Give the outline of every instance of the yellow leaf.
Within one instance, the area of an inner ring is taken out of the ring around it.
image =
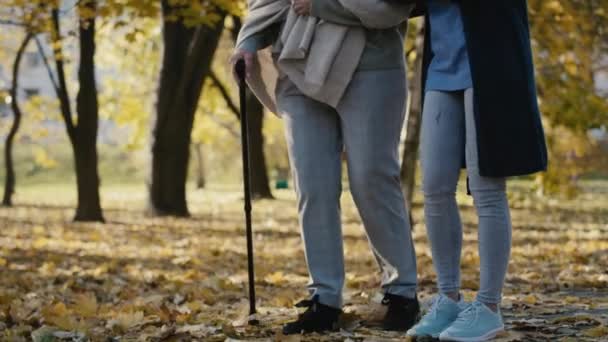
[[[538,300],[538,299],[535,295],[531,294],[523,298],[523,302],[530,305],[534,305],[537,304]]]
[[[70,312],[67,308],[65,304],[63,302],[59,302],[51,306],[48,306],[42,309],[42,314],[45,319],[48,319],[52,317],[59,316],[65,316],[70,314]]]
[[[200,301],[196,300],[198,301],[193,301],[189,302],[186,304],[189,309],[193,312],[197,312],[201,310],[204,306],[204,302]]]
[[[604,326],[605,325],[601,325],[587,330],[584,333],[585,336],[590,337],[597,338],[601,337],[608,336],[608,327]]]
[[[287,280],[284,274],[284,273],[279,271],[272,274],[268,275],[264,278],[265,281],[270,284],[279,286],[283,285],[287,283]]]
[[[59,302],[53,305],[43,308],[41,313],[44,318],[45,322],[49,323],[49,324],[60,328],[69,331],[79,330],[81,326],[78,321],[75,317],[71,316],[71,313],[63,302]]]
[[[86,294],[80,294],[76,296],[74,305],[72,310],[83,317],[87,318],[96,317],[98,309],[98,305],[97,300],[94,294],[90,293]]]
[[[218,297],[216,291],[210,288],[206,287],[200,289],[197,293],[203,300],[205,304],[212,305],[214,305],[217,301]]]
[[[45,321],[52,325],[60,328],[67,331],[75,331],[80,330],[81,326],[79,322],[75,317],[71,316],[65,316],[61,317],[57,316],[58,317],[52,317]]]
[[[190,314],[179,314],[181,315],[177,315],[175,318],[176,323],[181,324],[189,323],[188,322],[191,316]]]
[[[138,312],[133,312],[119,313],[115,318],[107,323],[111,326],[117,326],[123,329],[123,330],[127,330],[132,327],[140,323],[144,320],[144,315],[143,311],[136,311]]]
[[[56,270],[56,265],[54,262],[50,261],[49,262],[45,262],[38,269],[41,274],[46,274],[44,275],[53,274]]]

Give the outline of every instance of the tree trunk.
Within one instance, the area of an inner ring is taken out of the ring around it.
[[[205,170],[205,166],[203,153],[202,148],[203,150],[203,143],[195,143],[193,147],[194,147],[197,165],[196,170],[197,170],[196,185],[197,189],[204,189],[206,185]]]
[[[95,17],[90,18],[79,16],[79,26],[80,60],[78,76],[79,82],[79,90],[76,101],[78,120],[74,121],[66,79],[61,40],[59,9],[53,7],[51,15],[53,30],[55,60],[57,80],[53,78],[53,73],[39,44],[39,49],[60,103],[61,114],[65,124],[68,137],[72,146],[77,183],[78,202],[74,221],[104,222],[100,203],[97,146],[97,136],[99,115],[95,74]],[[96,0],[79,2],[79,6],[86,7],[88,12],[96,13]]]
[[[249,147],[251,170],[251,194],[253,198],[273,199],[270,187],[264,151],[263,123],[264,119],[264,107],[255,96],[252,92],[248,92],[247,103],[249,126]]]
[[[20,126],[22,115],[19,105],[18,98],[18,81],[21,59],[29,43],[34,35],[28,32],[26,35],[19,48],[16,55],[13,66],[12,84],[10,93],[12,98],[12,109],[14,117],[14,120],[9,133],[6,138],[5,147],[5,158],[6,172],[4,194],[2,204],[5,206],[12,206],[12,196],[15,190],[16,180],[13,161],[13,146],[14,140]]]
[[[151,178],[150,176],[149,193],[150,199],[149,210],[152,214],[159,215],[189,216],[186,198],[186,186],[192,125],[205,78],[209,74],[215,51],[218,45],[223,27],[223,18],[212,27],[202,25],[192,28],[185,25],[182,20],[170,20],[177,8],[171,5],[169,0],[162,0],[162,7],[164,20],[163,29],[164,52],[157,99],[155,124],[153,132]]]
[[[422,107],[422,82],[423,60],[425,30],[424,23],[421,21],[416,37],[416,59],[414,69],[412,72],[413,77],[410,81],[410,102],[409,111],[406,120],[406,130],[405,143],[401,173],[401,178],[405,197],[408,208],[412,208],[416,179],[416,172],[420,139]]]
[[[103,221],[103,217],[100,202],[97,145],[98,119],[99,121],[97,93],[95,74],[95,19],[81,19],[79,26],[80,56],[79,75],[79,89],[76,102],[78,118],[73,145],[78,196],[78,205],[75,217],[75,221]],[[94,11],[96,7],[95,1],[89,1],[84,5]]]

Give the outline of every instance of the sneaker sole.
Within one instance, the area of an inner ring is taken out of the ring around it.
[[[466,342],[482,342],[487,341],[494,338],[498,334],[504,331],[504,327],[503,327],[495,329],[489,332],[484,335],[476,337],[467,337],[465,338],[453,337],[443,333],[439,336],[439,340],[442,341]]]
[[[433,334],[435,335],[427,334],[421,334],[411,333],[410,335],[409,331],[406,335],[407,337],[411,337],[415,339],[417,338],[422,339],[426,339],[439,340],[439,334]]]

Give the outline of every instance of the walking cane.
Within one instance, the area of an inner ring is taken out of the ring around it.
[[[252,227],[251,216],[252,205],[251,207],[250,184],[249,142],[248,121],[246,103],[246,92],[247,86],[246,81],[246,65],[244,59],[239,59],[234,67],[238,78],[239,89],[241,120],[241,132],[242,150],[243,170],[244,192],[244,205],[246,229],[247,243],[248,271],[250,312],[249,325],[257,325],[259,322],[255,319],[256,309],[255,282]]]

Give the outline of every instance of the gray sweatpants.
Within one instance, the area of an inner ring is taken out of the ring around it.
[[[382,285],[385,292],[412,298],[416,295],[416,260],[404,198],[400,189],[398,148],[404,117],[404,107],[406,94],[405,71],[398,70],[358,71],[337,109],[305,97],[287,78],[280,79],[277,89],[277,100],[279,109],[284,119],[289,155],[298,197],[299,216],[310,278],[309,290],[312,295],[318,295],[321,303],[338,308],[342,306],[342,292],[345,276],[340,214],[341,176],[341,156],[344,147],[346,153],[351,192],[364,224],[370,244],[383,273]]]
[[[460,291],[460,261],[462,246],[462,227],[455,195],[463,158],[466,162],[470,188],[479,219],[478,235],[481,285],[476,299],[486,304],[498,304],[501,300],[501,295],[510,255],[511,241],[511,223],[506,191],[506,179],[481,177],[479,173],[477,144],[473,105],[473,89],[456,92],[430,91],[426,93],[422,126],[421,156],[423,176],[423,189],[425,197],[425,215],[427,229],[432,251],[434,265],[438,276],[438,286],[441,293],[451,293]]]

